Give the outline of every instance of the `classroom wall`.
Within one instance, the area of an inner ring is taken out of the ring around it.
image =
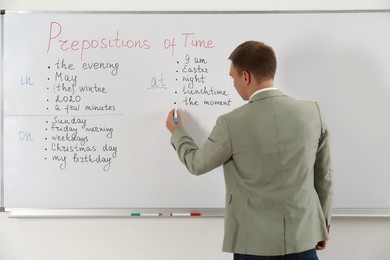
[[[193,260],[197,259],[214,260],[221,260],[232,259],[231,254],[221,253],[221,246],[223,234],[223,218],[181,219],[154,219],[96,218],[76,218],[10,219],[6,213],[0,213],[0,260],[108,260],[136,259],[141,260],[157,259],[162,260]],[[59,1],[47,0],[0,0],[0,9],[15,10],[166,10],[309,10],[347,10],[370,9],[390,9],[390,0],[321,0],[317,1],[309,0],[243,0],[239,1],[227,0],[193,0],[189,1],[179,0],[146,0],[142,1],[120,0],[115,1],[91,0],[80,1],[74,0]],[[351,259],[358,260],[385,260],[390,258],[387,254],[390,237],[390,218],[360,218],[335,217],[332,222],[331,239],[328,245],[328,249],[319,253],[320,259],[325,260]]]

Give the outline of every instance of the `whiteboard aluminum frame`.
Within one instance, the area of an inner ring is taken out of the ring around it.
[[[9,213],[9,218],[205,218],[224,217],[224,208],[195,208],[191,209],[183,208],[130,208],[128,209],[6,209]],[[184,214],[195,213],[200,213],[200,216],[171,216],[172,213]],[[160,216],[148,216],[148,214],[160,214]],[[135,213],[142,216],[131,216]],[[145,213],[145,217],[141,215]]]
[[[0,70],[0,89],[0,100],[1,104],[0,113],[1,117],[0,122],[0,132],[1,130],[0,139],[0,154],[1,152],[0,165],[0,212],[5,212],[4,205],[4,165],[3,163],[4,159],[3,154],[4,156],[4,149],[3,145],[4,135],[4,113],[3,109],[4,101],[4,94],[3,90],[4,82],[4,54],[4,16],[5,12],[4,10],[0,10],[0,24],[1,22],[0,31],[0,38],[1,36],[0,45],[0,55],[1,59]]]
[[[108,209],[36,209],[4,208],[4,165],[3,167],[4,153],[3,143],[4,137],[3,124],[4,116],[3,112],[4,98],[3,100],[4,70],[3,66],[4,62],[4,17],[7,13],[18,14],[37,14],[35,13],[48,14],[267,14],[271,14],[328,13],[385,13],[390,12],[390,9],[360,9],[358,10],[294,10],[290,11],[286,10],[252,11],[155,11],[54,11],[50,10],[46,11],[42,10],[27,11],[19,10],[0,10],[0,19],[1,23],[0,30],[1,39],[0,43],[1,69],[0,73],[1,77],[0,87],[1,99],[1,138],[0,136],[1,144],[0,200],[0,212],[4,212],[9,213],[9,218],[184,218],[182,217],[172,217],[170,213],[180,213],[199,212],[203,215],[194,218],[224,217],[224,208],[198,208],[194,209],[186,208],[148,208]],[[390,208],[334,208],[332,217],[390,217]],[[132,217],[131,213],[142,213],[147,214],[160,212],[161,216],[157,217],[142,216],[138,217]]]
[[[288,14],[321,13],[365,13],[386,12],[390,12],[390,9],[346,9],[344,10],[282,10],[244,11],[226,11],[222,10],[206,11],[148,11],[92,11],[83,10],[81,11],[71,10],[0,10],[4,14],[10,13],[13,14]]]
[[[128,209],[6,209],[9,213],[9,218],[133,218],[131,219],[138,218],[220,218],[224,217],[224,208],[202,208],[187,210],[189,209],[177,208],[178,209],[172,208],[155,209],[149,208],[130,208]],[[345,208],[337,208],[333,210],[332,217],[339,218],[352,218],[360,217],[369,218],[371,217],[376,218],[386,218],[390,217],[390,209],[365,209],[353,208],[349,209]],[[171,216],[171,213],[189,213],[194,212],[201,213],[201,216],[194,217],[188,216]],[[147,216],[147,214],[152,214],[157,213],[162,214],[159,216]],[[140,213],[141,216],[131,216],[132,213]],[[146,213],[146,217],[141,215]]]

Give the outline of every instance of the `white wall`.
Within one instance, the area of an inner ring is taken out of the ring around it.
[[[221,252],[221,244],[223,232],[223,222],[222,218],[204,219],[48,219],[8,219],[5,214],[0,214],[0,260],[151,260],[155,259],[162,260],[225,260],[232,259],[231,254]],[[332,224],[332,236],[327,249],[318,253],[321,260],[389,260],[390,222],[388,218],[335,218]]]
[[[0,260],[108,260],[118,260],[127,259],[148,260],[153,259],[166,260],[193,260],[197,259],[214,260],[232,259],[231,254],[221,253],[221,247],[223,232],[223,219],[219,218],[185,219],[138,219],[108,218],[100,219],[94,218],[80,219],[9,219],[7,214],[3,213],[0,216]],[[0,0],[0,9],[13,10],[196,10],[345,10],[372,9],[390,9],[390,0],[384,0],[274,0],[193,0],[189,1],[179,0],[146,0],[142,1],[120,0],[105,1],[101,0],[65,0],[61,1],[47,0]],[[335,217],[332,224],[331,237],[327,250],[319,253],[320,259],[325,260],[351,259],[356,260],[383,260],[390,259],[388,255],[388,248],[390,240],[390,218],[349,218]]]

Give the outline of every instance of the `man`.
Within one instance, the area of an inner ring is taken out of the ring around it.
[[[234,260],[277,259],[318,259],[315,249],[321,250],[326,247],[331,217],[332,199],[332,174],[330,159],[328,131],[321,117],[317,103],[297,100],[284,94],[272,86],[276,70],[276,58],[272,48],[260,42],[250,41],[238,46],[229,57],[231,61],[230,75],[233,79],[236,90],[244,100],[249,100],[248,103],[218,118],[215,126],[205,144],[199,148],[184,127],[180,112],[178,112],[179,121],[175,125],[173,109],[167,116],[166,126],[172,134],[171,141],[176,149],[180,159],[192,174],[201,175],[223,164],[226,189],[225,233],[222,250],[234,253]]]

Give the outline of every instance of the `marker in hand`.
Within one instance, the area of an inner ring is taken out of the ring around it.
[[[180,122],[179,121],[177,113],[177,109],[175,109],[174,112],[174,122],[176,125]]]

